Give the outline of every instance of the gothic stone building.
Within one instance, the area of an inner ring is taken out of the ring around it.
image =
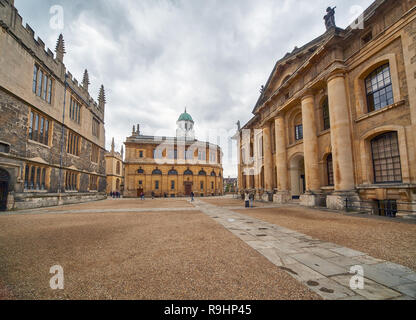
[[[124,189],[124,164],[123,160],[124,156],[123,146],[120,152],[116,152],[115,147],[114,138],[113,138],[111,147],[111,151],[105,153],[105,162],[106,166],[107,186],[106,191],[108,195],[112,192],[118,192],[123,193]]]
[[[98,103],[93,100],[88,92],[89,78],[86,70],[81,84],[67,71],[63,62],[65,53],[64,42],[62,35],[58,39],[55,55],[48,49],[40,38],[34,39],[34,32],[29,25],[22,27],[22,18],[15,7],[13,0],[0,0],[0,153],[0,209],[17,209],[38,207],[100,199],[104,197],[106,185],[104,153],[105,138],[104,123],[105,94],[102,86]]]
[[[300,48],[296,48],[277,62],[253,111],[254,116],[239,132],[240,149],[239,178],[240,188],[254,192],[260,197],[282,203],[298,198],[302,204],[308,206],[325,205],[330,208],[343,209],[347,199],[358,201],[368,201],[376,207],[383,203],[414,202],[416,198],[416,0],[377,0],[364,11],[362,28],[354,28],[355,24],[343,30],[329,24],[326,33]]]
[[[194,122],[191,116],[185,111],[177,122],[178,127],[176,137],[160,137],[141,135],[139,125],[133,128],[133,133],[125,142],[126,149],[125,170],[125,184],[124,197],[139,197],[142,192],[147,196],[166,197],[174,197],[189,196],[192,190],[196,196],[211,196],[223,194],[223,184],[222,153],[219,146],[196,140],[194,130]]]

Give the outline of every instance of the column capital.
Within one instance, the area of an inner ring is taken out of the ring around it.
[[[332,80],[336,78],[341,78],[339,77],[345,78],[346,72],[345,74],[345,70],[343,70],[339,69],[334,71],[329,75],[328,76],[326,80],[328,84],[331,80]]]
[[[314,99],[315,96],[311,90],[307,90],[303,96],[301,98],[301,102],[303,102],[305,100],[310,99]]]

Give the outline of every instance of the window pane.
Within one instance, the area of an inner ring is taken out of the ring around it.
[[[380,67],[373,72],[367,77],[365,81],[367,96],[368,111],[370,112],[376,110],[378,110],[394,103],[390,73],[389,63]]]
[[[37,84],[38,68],[36,64],[34,67],[33,82],[32,90],[34,94],[35,93],[36,93]]]
[[[372,140],[371,144],[372,148],[373,166],[374,169],[375,183],[381,183],[402,182],[400,155],[398,143],[397,132],[390,132],[381,135]]]
[[[40,70],[38,78],[38,88],[37,95],[40,96],[41,96],[42,90],[41,92],[42,88],[43,76],[43,72]]]
[[[29,134],[29,139],[33,140],[33,128],[34,114],[32,111],[30,114]]]
[[[52,87],[52,81],[53,80],[49,79],[48,86],[48,100],[47,98],[48,103],[51,103],[51,99]]]

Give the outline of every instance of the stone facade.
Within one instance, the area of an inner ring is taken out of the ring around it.
[[[124,151],[122,146],[121,152],[116,152],[115,149],[114,139],[113,138],[111,149],[111,151],[105,153],[106,172],[107,178],[107,186],[106,191],[108,195],[112,192],[118,192],[123,194],[124,188],[124,160],[123,162],[124,155]]]
[[[139,197],[142,192],[148,197],[153,195],[157,197],[178,197],[189,196],[192,190],[196,196],[215,196],[223,194],[223,182],[222,153],[219,146],[193,139],[189,140],[188,137],[194,137],[192,117],[185,112],[178,120],[178,127],[185,130],[178,130],[182,133],[176,137],[159,137],[142,135],[138,126],[133,128],[132,135],[126,139],[125,145],[126,149],[125,164],[125,184],[124,197]]]
[[[98,103],[93,100],[88,91],[89,82],[87,70],[81,84],[67,71],[63,62],[65,53],[64,38],[59,37],[54,55],[39,37],[35,40],[33,31],[28,25],[22,27],[22,18],[14,6],[14,2],[9,0],[0,0],[0,124],[0,171],[4,181],[0,182],[1,203],[2,209],[16,209],[37,207],[102,199],[105,195],[106,184],[104,155],[105,147],[104,113],[105,105],[105,94],[102,86]]]
[[[360,205],[359,201],[366,201],[375,208],[383,201],[412,202],[416,199],[416,0],[376,0],[363,14],[363,28],[329,28],[326,33],[300,48],[296,48],[277,62],[253,111],[254,116],[239,132],[240,161],[239,166],[239,188],[256,192],[258,197],[269,198],[281,203],[297,199],[305,206],[326,206],[333,209],[344,209],[347,199]]]

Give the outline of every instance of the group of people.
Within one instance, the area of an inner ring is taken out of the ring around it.
[[[247,208],[251,208],[249,207],[253,208],[254,206],[254,194],[247,192],[245,192],[244,196],[245,206]]]
[[[115,198],[121,198],[121,193],[117,191],[113,192],[112,190],[110,193],[110,197],[114,199]]]

